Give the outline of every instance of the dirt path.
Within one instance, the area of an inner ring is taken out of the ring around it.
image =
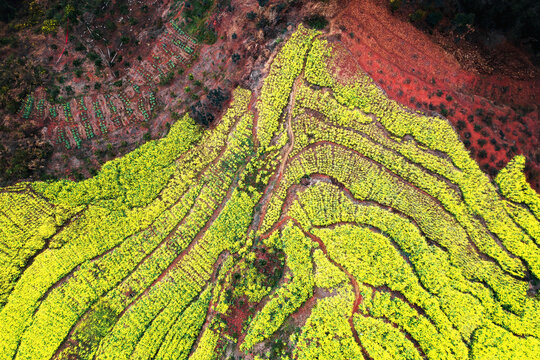
[[[284,110],[287,114],[287,134],[290,141],[288,147],[282,157],[281,162],[279,167],[273,176],[274,180],[270,180],[270,184],[266,187],[263,196],[258,204],[262,204],[261,209],[254,214],[254,218],[252,225],[248,231],[248,234],[254,231],[258,231],[260,228],[261,220],[265,217],[267,208],[271,198],[274,193],[275,186],[280,183],[290,154],[294,147],[294,133],[292,129],[292,110],[294,106],[298,86],[303,82],[304,71],[302,71],[295,80],[289,97],[289,102]]]
[[[287,113],[288,111],[287,122],[287,133],[290,140],[290,144],[283,157],[283,160],[279,169],[279,179],[281,179],[286,164],[290,153],[294,147],[295,138],[294,133],[292,129],[292,115],[295,102],[296,95],[299,84],[301,84],[303,80],[304,71],[302,71],[300,75],[295,79],[290,96],[289,103],[287,107],[288,108]]]
[[[293,222],[303,233],[307,237],[314,242],[318,244],[319,247],[323,252],[325,256],[330,262],[341,270],[348,277],[353,289],[355,297],[351,313],[348,320],[354,337],[356,341],[361,348],[364,355],[367,359],[371,359],[367,352],[363,347],[361,343],[358,335],[354,327],[353,319],[354,315],[358,310],[359,305],[363,299],[360,293],[358,283],[352,274],[343,266],[332,259],[328,254],[326,246],[322,240],[308,231],[306,231],[298,221],[287,214],[280,219],[264,237],[270,236],[273,232],[282,227],[289,221]]]
[[[349,315],[348,321],[354,338],[357,343],[361,349],[363,354],[366,359],[372,359],[367,352],[363,346],[360,340],[357,332],[354,326],[354,314],[358,312],[358,308],[363,299],[359,289],[358,282],[354,277],[345,267],[338,263],[329,256],[326,246],[322,240],[322,239],[303,229],[301,225],[294,219],[290,218],[302,231],[304,235],[308,237],[313,241],[317,243],[327,259],[334,265],[339,268],[342,272],[346,274],[353,288],[355,299],[350,316]]]

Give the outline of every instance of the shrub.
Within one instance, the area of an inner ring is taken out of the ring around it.
[[[426,13],[425,11],[421,9],[417,9],[415,12],[409,15],[409,20],[414,23],[418,24],[426,17]]]
[[[478,152],[478,157],[481,159],[485,159],[487,156],[487,152],[483,149]]]
[[[328,21],[325,16],[318,14],[320,15],[312,15],[304,18],[304,22],[311,28],[318,30],[322,30],[323,29],[328,25]]]
[[[394,12],[400,8],[401,4],[401,0],[390,0],[390,8],[392,12]]]
[[[222,90],[219,86],[218,88],[210,90],[207,96],[208,100],[209,100],[211,105],[219,109],[228,98],[228,95],[224,93],[223,88]]]
[[[160,85],[165,86],[170,84],[174,78],[175,74],[173,70],[170,70],[166,75],[161,77],[160,80]]]
[[[55,19],[48,19],[43,22],[41,29],[41,31],[45,34],[55,33],[58,26],[58,21]]]
[[[445,116],[444,117],[448,116],[449,113],[447,108],[443,105],[445,104],[441,104],[440,107],[441,115]]]
[[[257,29],[263,29],[263,30],[267,28],[270,24],[269,20],[265,16],[261,16],[259,20],[256,25]]]
[[[199,101],[198,102],[190,107],[190,115],[197,123],[202,125],[206,127],[210,126],[213,122],[215,118],[214,115],[207,111],[205,106]]]
[[[434,27],[442,20],[443,16],[441,12],[437,10],[438,11],[433,11],[428,13],[425,19],[426,22],[428,26],[433,27]]]

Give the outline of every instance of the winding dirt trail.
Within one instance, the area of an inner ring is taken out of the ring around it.
[[[282,178],[290,154],[294,148],[295,139],[293,130],[292,129],[292,110],[294,107],[297,90],[299,85],[303,82],[304,76],[304,70],[299,74],[296,78],[293,84],[288,103],[284,110],[287,114],[287,134],[289,138],[288,147],[282,157],[280,165],[268,186],[265,187],[264,194],[258,204],[262,204],[260,210],[255,212],[253,221],[248,233],[259,231],[262,219],[265,217],[268,206],[273,195],[276,184],[279,184]],[[256,114],[254,119],[258,119],[258,114]],[[257,138],[254,134],[254,142]],[[254,130],[256,127],[255,123]]]
[[[284,226],[287,222],[291,221],[302,231],[304,235],[317,244],[325,256],[330,262],[341,270],[348,278],[353,288],[355,299],[348,321],[354,338],[361,349],[362,353],[366,359],[372,359],[363,346],[360,340],[357,332],[354,326],[354,314],[358,312],[358,308],[363,299],[359,289],[358,282],[354,277],[345,267],[338,263],[329,256],[326,246],[321,239],[308,231],[306,231],[298,221],[288,215],[286,215],[276,223],[270,231],[264,236],[266,237],[273,233],[276,230]]]
[[[304,71],[302,70],[298,77],[294,81],[290,96],[289,103],[287,107],[287,133],[290,140],[290,144],[285,153],[281,164],[279,170],[279,179],[281,179],[283,174],[284,169],[291,151],[294,147],[295,141],[294,133],[292,129],[292,117],[293,109],[295,104],[295,100],[298,87],[303,81],[304,75]]]
[[[292,221],[303,231],[304,235],[308,237],[313,241],[317,243],[327,259],[334,265],[340,269],[348,277],[353,289],[355,296],[355,300],[353,304],[352,310],[348,320],[353,336],[355,340],[361,349],[363,354],[366,359],[372,359],[367,352],[362,344],[360,340],[357,332],[354,326],[354,314],[358,312],[358,308],[360,303],[364,300],[360,292],[357,280],[354,277],[345,267],[338,263],[329,256],[326,246],[320,238],[309,232],[304,230],[301,226],[296,220],[291,218]]]

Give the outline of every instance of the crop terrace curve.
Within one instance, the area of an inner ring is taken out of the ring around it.
[[[299,26],[275,57],[257,99],[249,90],[238,88],[229,108],[216,127],[203,133],[187,115],[176,123],[166,138],[150,142],[122,158],[107,163],[96,177],[80,182],[25,183],[0,189],[0,359],[208,359],[242,355],[252,360],[278,356],[282,359],[532,359],[540,353],[540,305],[535,284],[540,276],[540,198],[523,179],[524,158],[516,156],[492,183],[473,161],[448,121],[409,110],[388,99],[364,73],[345,81],[338,76],[335,48],[320,33]],[[228,326],[227,318],[246,301],[252,309],[239,334]]]

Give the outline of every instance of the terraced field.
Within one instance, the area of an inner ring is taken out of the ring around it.
[[[47,129],[46,136],[53,144],[62,145],[67,149],[78,148],[85,139],[90,139],[133,123],[148,122],[153,114],[157,103],[157,90],[159,84],[174,75],[174,71],[189,64],[197,46],[196,41],[187,34],[178,24],[181,14],[181,10],[177,15],[165,24],[165,29],[156,40],[149,57],[139,65],[130,69],[124,81],[128,84],[122,90],[78,97],[62,104],[52,104],[47,101],[45,91],[41,89],[35,93],[28,95],[19,112],[21,121],[32,119],[42,122],[46,119],[49,123]]]
[[[485,60],[473,56],[471,51],[444,49],[440,46],[434,46],[432,38],[418,30],[408,19],[404,21],[397,19],[388,8],[388,1],[372,0],[374,1],[349,2],[341,8],[335,26],[344,30],[340,39],[358,62],[359,66],[350,61],[343,66],[349,65],[351,72],[360,67],[392,98],[404,105],[422,111],[436,111],[446,117],[456,129],[465,146],[483,171],[494,177],[516,154],[522,154],[529,160],[525,171],[529,182],[536,191],[540,191],[540,166],[536,160],[540,145],[535,134],[540,133],[537,104],[540,97],[540,88],[534,79],[524,77],[518,80],[501,71],[491,71],[491,76],[472,70],[466,63],[486,66]],[[530,71],[526,64],[516,65],[514,73]],[[501,56],[512,57],[512,52],[499,49]],[[514,53],[513,59],[519,64],[518,56]]]
[[[203,133],[188,116],[177,122],[165,139],[150,142],[124,157],[107,163],[96,177],[80,182],[23,183],[0,190],[1,249],[0,256],[0,359],[216,359],[228,358],[268,359],[535,359],[540,352],[540,305],[537,286],[540,275],[540,198],[523,176],[524,157],[515,157],[492,182],[473,160],[446,119],[425,116],[392,102],[364,73],[342,81],[335,60],[341,50],[318,33],[300,26],[273,60],[267,77],[257,95],[239,87],[228,110],[215,128]]]

